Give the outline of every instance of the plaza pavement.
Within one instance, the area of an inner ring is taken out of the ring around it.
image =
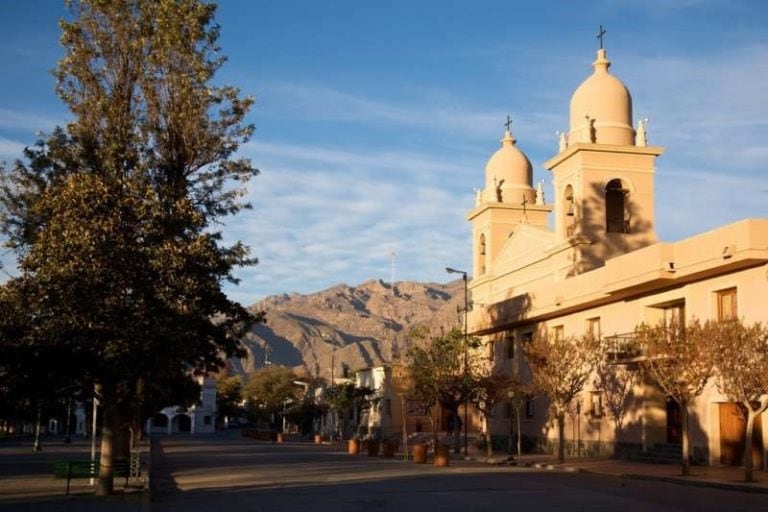
[[[305,441],[273,444],[241,438],[233,432],[217,436],[161,438],[157,443],[152,462],[152,503],[146,493],[131,492],[103,500],[89,495],[88,479],[74,482],[74,496],[64,497],[65,480],[52,479],[52,460],[67,458],[87,458],[89,444],[82,440],[66,446],[59,440],[45,440],[43,453],[31,453],[31,442],[0,442],[0,511],[149,511],[175,511],[302,510],[343,512],[349,510],[395,510],[399,512],[429,508],[447,512],[453,510],[500,510],[514,504],[538,510],[608,510],[635,511],[708,510],[749,511],[768,510],[768,473],[758,471],[759,484],[742,484],[743,472],[740,468],[693,467],[694,476],[682,478],[678,466],[643,464],[609,460],[573,460],[557,465],[552,457],[527,455],[516,461],[518,466],[492,465],[486,461],[452,459],[450,468],[435,468],[394,459],[347,455],[341,445],[315,445]]]
[[[42,452],[33,452],[31,438],[8,439],[0,441],[0,511],[25,512],[29,511],[58,512],[80,511],[85,512],[137,512],[149,510],[149,494],[134,487],[123,489],[124,479],[115,479],[116,495],[107,499],[94,497],[92,488],[89,484],[89,479],[72,479],[70,487],[70,496],[65,496],[66,486],[66,479],[58,479],[53,477],[53,468],[55,460],[90,460],[90,440],[73,437],[71,444],[65,444],[62,436],[51,437],[43,436],[42,441]]]

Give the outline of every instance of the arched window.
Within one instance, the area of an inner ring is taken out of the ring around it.
[[[626,191],[623,187],[620,179],[613,179],[606,185],[605,194],[606,230],[609,233],[629,233],[629,226],[625,219],[625,205]]]
[[[567,185],[564,190],[563,198],[564,202],[563,220],[563,224],[565,231],[565,236],[569,238],[575,236],[576,222],[575,201],[572,185]]]
[[[479,239],[478,254],[479,272],[481,275],[485,273],[486,267],[486,242],[485,235],[481,234]]]

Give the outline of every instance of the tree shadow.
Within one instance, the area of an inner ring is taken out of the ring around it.
[[[603,266],[607,260],[647,246],[656,242],[655,226],[652,222],[642,218],[641,209],[630,190],[631,185],[623,180],[620,192],[623,200],[620,206],[614,208],[621,216],[612,211],[613,219],[608,214],[608,194],[601,183],[592,183],[591,194],[580,203],[575,203],[571,222],[566,225],[566,236],[573,245],[571,267],[567,273],[567,277],[572,277]]]

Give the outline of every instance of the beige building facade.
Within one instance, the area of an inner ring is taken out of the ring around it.
[[[531,164],[508,129],[498,150],[486,164],[484,189],[477,191],[475,207],[467,216],[472,228],[474,277],[469,285],[474,306],[469,318],[469,332],[482,338],[494,366],[519,375],[527,371],[518,346],[538,328],[568,336],[591,332],[607,341],[609,362],[624,371],[637,371],[633,332],[639,323],[655,324],[663,320],[710,319],[740,317],[749,322],[768,320],[768,219],[747,219],[672,243],[657,241],[653,188],[657,162],[664,148],[649,145],[645,120],[633,121],[631,93],[611,71],[605,49],[599,49],[590,76],[574,91],[570,105],[570,131],[559,136],[557,153],[543,165],[551,172],[554,197],[546,203],[541,185],[534,189]],[[623,452],[652,453],[680,443],[680,412],[657,388],[640,380],[634,388],[622,414],[620,429],[605,402],[605,392],[590,382],[568,419],[566,430],[574,452],[589,454]],[[698,461],[713,464],[738,462],[738,425],[734,425],[733,408],[711,382],[691,409],[693,453]],[[536,397],[527,409],[522,430],[529,442],[543,444],[556,438],[556,430],[548,420],[545,400]],[[510,420],[497,413],[489,428],[500,436],[510,431]],[[768,434],[760,440],[761,467],[765,462]]]

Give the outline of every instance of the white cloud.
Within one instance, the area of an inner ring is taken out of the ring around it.
[[[25,145],[20,142],[2,137],[0,137],[0,161],[5,159],[10,160],[22,158]]]
[[[404,101],[388,102],[345,93],[322,85],[278,84],[268,89],[283,103],[293,104],[287,115],[305,115],[314,121],[377,125],[396,130],[419,129],[442,141],[446,132],[454,133],[455,148],[425,146],[422,152],[381,149],[375,140],[363,147],[345,147],[340,144],[294,144],[256,140],[242,148],[263,170],[248,195],[256,206],[252,216],[232,226],[231,234],[247,241],[250,236],[261,265],[243,272],[245,295],[252,299],[278,291],[313,291],[345,280],[351,284],[372,278],[389,279],[389,252],[397,251],[397,279],[446,280],[444,266],[470,267],[470,228],[463,215],[472,207],[471,188],[482,184],[484,159],[493,152],[502,114],[493,112],[475,98],[451,100],[445,93],[420,104]],[[620,77],[630,86],[635,102],[635,116],[650,116],[650,142],[665,145],[667,150],[657,164],[657,225],[661,239],[674,240],[749,216],[768,216],[765,170],[768,166],[768,105],[763,88],[768,81],[768,48],[758,46],[700,58],[674,56],[623,56]],[[553,76],[531,91],[516,91],[518,137],[536,168],[555,151],[554,131],[568,125],[568,111],[557,112],[551,101],[526,103],[523,98],[562,98],[557,107],[565,106],[572,91]]]
[[[421,279],[428,275],[440,277],[444,267],[457,261],[467,263],[467,258],[456,258],[455,253],[466,254],[467,234],[462,215],[471,207],[471,194],[449,184],[453,179],[443,180],[445,174],[457,174],[462,167],[451,159],[444,160],[427,154],[397,154],[378,151],[322,148],[260,142],[249,144],[243,151],[258,161],[263,173],[252,182],[248,198],[255,206],[254,210],[243,215],[227,228],[227,235],[251,244],[260,260],[259,266],[240,272],[243,278],[242,290],[253,289],[255,294],[239,293],[249,297],[251,302],[267,293],[286,291],[310,292],[342,281],[356,283],[372,278],[389,279],[389,252],[396,250],[400,278]],[[434,261],[442,252],[435,244],[445,244],[450,255],[450,261]]]

